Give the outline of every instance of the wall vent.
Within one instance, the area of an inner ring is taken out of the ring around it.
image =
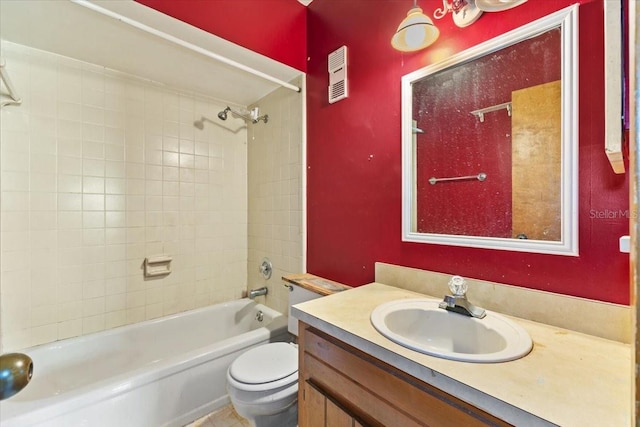
[[[347,98],[348,93],[347,76],[347,46],[343,46],[328,55],[328,70],[329,76],[328,99],[329,103],[334,103],[342,99]]]

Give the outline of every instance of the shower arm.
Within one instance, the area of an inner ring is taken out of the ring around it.
[[[225,109],[234,115],[241,118],[254,124],[255,124],[262,120],[265,123],[269,122],[268,121],[268,116],[267,114],[257,117],[248,116],[248,115],[235,111],[229,107]]]

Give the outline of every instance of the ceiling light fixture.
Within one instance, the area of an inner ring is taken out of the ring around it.
[[[424,14],[421,8],[417,6],[417,0],[414,0],[414,6],[409,11],[406,18],[400,24],[396,32],[392,38],[391,43],[394,49],[403,52],[411,52],[426,48],[437,40],[439,36],[439,31],[431,19]]]
[[[451,12],[454,23],[459,27],[465,27],[470,25],[477,21],[484,12],[501,12],[519,6],[528,0],[443,0],[443,7],[435,10],[433,15],[437,19],[441,19]]]

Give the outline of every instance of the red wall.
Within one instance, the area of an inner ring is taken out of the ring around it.
[[[314,0],[309,7],[307,21],[308,33],[307,96],[308,120],[307,263],[309,272],[352,285],[360,285],[374,280],[374,263],[378,261],[478,278],[571,295],[625,304],[629,303],[629,256],[618,252],[618,237],[628,234],[628,187],[627,176],[613,174],[604,153],[603,95],[603,0],[582,0],[579,12],[579,124],[579,235],[580,257],[570,257],[401,242],[401,174],[400,81],[402,75],[574,3],[570,0],[530,1],[514,9],[499,13],[486,13],[474,24],[466,28],[456,28],[449,16],[435,22],[442,34],[435,44],[420,52],[408,54],[395,51],[390,46],[391,36],[411,5],[409,1]],[[343,45],[348,47],[349,98],[330,105],[327,101],[327,54]],[[419,5],[429,14],[443,3],[439,0],[420,0]]]
[[[302,71],[306,71],[306,7],[294,0],[135,0],[138,2],[237,44],[288,65]]]

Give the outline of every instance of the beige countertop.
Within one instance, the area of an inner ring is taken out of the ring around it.
[[[631,426],[631,349],[628,345],[530,321],[507,316],[525,328],[532,338],[534,346],[530,354],[515,361],[489,364],[458,362],[434,357],[407,349],[387,339],[374,329],[368,317],[377,305],[396,299],[425,297],[418,293],[377,283],[374,283],[296,305],[292,312],[298,319],[378,358],[383,361],[513,424],[520,426]]]

